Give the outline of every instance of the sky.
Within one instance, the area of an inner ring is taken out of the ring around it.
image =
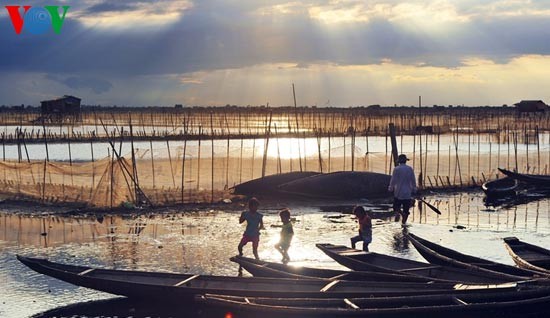
[[[0,105],[39,105],[40,101],[70,94],[82,98],[82,104],[112,106],[173,106],[180,103],[186,106],[261,105],[280,106],[293,105],[292,84],[295,85],[297,104],[315,106],[417,105],[419,95],[424,105],[500,106],[504,104],[511,105],[525,99],[541,99],[550,104],[550,0],[371,0],[367,1],[339,0],[264,1],[260,0],[123,0],[113,1],[91,0],[40,1],[0,0]],[[39,9],[47,5],[69,6],[59,35],[51,29],[42,34],[34,34],[32,15],[23,15],[23,30],[17,35],[6,5],[29,5]]]

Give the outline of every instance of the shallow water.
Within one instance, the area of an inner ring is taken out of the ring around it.
[[[66,216],[47,212],[30,214],[26,211],[0,211],[0,317],[188,317],[202,315],[210,318],[224,315],[190,312],[132,303],[126,300],[100,301],[114,296],[107,294],[73,286],[47,277],[29,270],[15,259],[16,254],[49,258],[54,261],[112,268],[238,276],[239,272],[237,265],[227,260],[235,254],[244,226],[238,224],[239,211],[218,209],[184,212],[175,210],[155,215],[132,215]],[[532,195],[529,202],[515,206],[485,207],[481,192],[449,194],[433,194],[425,198],[443,212],[439,216],[424,206],[420,209],[417,205],[410,217],[409,231],[462,252],[509,264],[514,264],[503,247],[502,237],[515,236],[528,242],[550,248],[550,199]],[[264,202],[261,207],[266,227],[261,236],[260,258],[278,262],[281,257],[272,246],[278,241],[280,226],[277,209],[289,205],[295,218],[295,236],[290,250],[291,264],[330,268],[342,268],[316,248],[315,243],[326,242],[349,245],[349,238],[355,234],[357,225],[349,214],[342,214],[340,205],[350,206],[358,202]],[[374,220],[372,251],[418,260],[423,260],[413,247],[404,239],[401,225],[388,217]],[[374,206],[367,202],[360,202],[382,214],[390,206],[384,203]],[[245,256],[252,256],[251,247],[245,246]]]

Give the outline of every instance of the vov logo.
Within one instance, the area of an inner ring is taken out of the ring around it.
[[[70,6],[62,6],[63,11],[61,16],[59,13],[59,6],[46,6],[42,7],[22,6],[4,6],[8,12],[16,34],[21,34],[23,29],[32,34],[45,34],[51,27],[56,34],[60,34],[65,18],[67,12]],[[23,12],[19,9],[23,7]]]

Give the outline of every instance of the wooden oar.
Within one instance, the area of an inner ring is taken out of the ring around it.
[[[425,201],[424,199],[420,198],[416,198],[416,200],[417,200],[424,203],[425,204],[432,210],[439,215],[441,215],[441,214],[440,210],[431,204]]]

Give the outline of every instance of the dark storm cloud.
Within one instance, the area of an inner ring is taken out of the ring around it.
[[[51,74],[46,75],[46,79],[51,80],[64,85],[72,89],[89,89],[96,94],[100,94],[105,93],[111,90],[113,86],[109,81],[103,79],[91,77],[79,76],[74,76],[64,77]]]

